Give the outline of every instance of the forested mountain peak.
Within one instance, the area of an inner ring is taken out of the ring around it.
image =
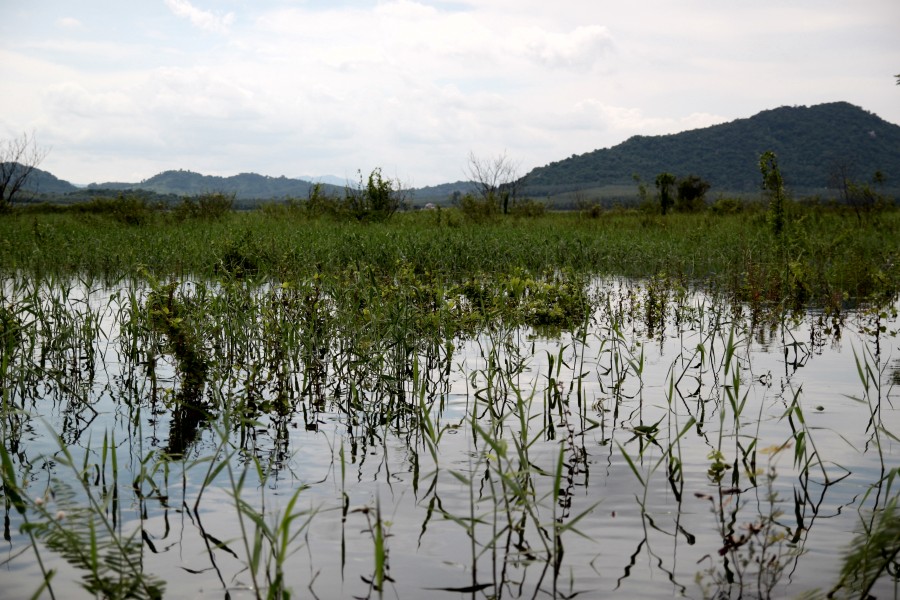
[[[34,167],[28,175],[22,190],[30,193],[57,194],[68,193],[77,191],[77,187],[66,181],[59,179],[49,172]],[[3,163],[6,165],[13,165],[15,169],[22,169],[26,168],[17,163]]]
[[[891,188],[900,185],[900,127],[847,102],[835,102],[811,106],[787,106],[763,111],[751,117],[722,124],[675,134],[655,136],[635,136],[611,148],[596,150],[534,169],[523,178],[523,188],[530,194],[554,193],[564,187],[571,189],[630,184],[636,174],[646,181],[652,181],[660,172],[669,172],[678,176],[697,175],[710,182],[715,190],[748,191],[760,189],[758,159],[763,152],[770,150],[777,154],[786,185],[795,190],[806,191],[826,188],[838,168],[860,180],[869,180],[876,171],[881,172]]]

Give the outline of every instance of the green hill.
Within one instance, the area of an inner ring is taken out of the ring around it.
[[[477,185],[471,181],[457,181],[453,183],[446,183],[433,186],[428,186],[412,190],[412,195],[415,202],[421,204],[427,202],[433,202],[439,204],[447,204],[454,195],[459,195],[477,192]]]
[[[109,182],[89,184],[88,190],[93,191],[107,190],[114,191],[142,190],[164,195],[192,196],[207,193],[217,193],[234,194],[237,200],[263,200],[287,198],[307,198],[311,187],[316,184],[304,180],[281,177],[270,177],[252,173],[245,173],[228,177],[211,176],[183,170],[169,170],[137,183]],[[456,182],[411,190],[411,196],[417,202],[436,201],[446,201],[454,191],[468,192],[474,188],[472,182]],[[341,196],[344,192],[344,187],[322,182],[323,193]]]
[[[842,168],[855,180],[868,182],[877,170],[884,174],[887,189],[900,190],[900,127],[849,103],[838,102],[807,107],[803,106],[785,107],[764,111],[752,117],[710,127],[663,136],[636,136],[611,148],[597,150],[533,169],[521,181],[525,194],[536,196],[609,186],[633,185],[633,175],[638,175],[646,182],[652,182],[660,172],[670,172],[678,176],[697,175],[710,182],[714,191],[747,192],[759,190],[761,183],[757,160],[764,151],[771,150],[777,154],[786,185],[794,193],[813,193],[825,191],[836,169]]]
[[[59,179],[50,173],[37,168],[34,168],[28,176],[22,188],[23,192],[40,195],[43,194],[64,194],[78,191],[79,188],[66,181]],[[16,165],[16,168],[22,168],[21,165]],[[5,163],[8,164],[16,164],[14,163]]]
[[[139,183],[128,184],[115,182],[90,184],[89,189],[127,190],[132,189],[141,189],[162,194],[174,194],[188,196],[210,193],[234,194],[237,199],[252,199],[305,198],[313,184],[307,181],[287,178],[283,176],[277,178],[251,173],[245,173],[228,177],[211,176],[183,170],[170,170],[158,174]],[[334,187],[323,184],[327,188]]]

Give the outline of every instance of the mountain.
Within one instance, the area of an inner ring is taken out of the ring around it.
[[[794,193],[812,193],[824,190],[837,169],[842,169],[855,181],[869,181],[877,170],[884,175],[889,189],[900,189],[900,127],[849,103],[837,102],[810,106],[783,107],[764,111],[752,117],[714,126],[669,135],[633,137],[614,147],[596,150],[533,169],[520,182],[525,193],[534,196],[606,186],[634,185],[632,175],[637,175],[651,185],[659,173],[670,172],[679,177],[696,174],[711,183],[713,190],[736,192],[758,191],[762,183],[757,161],[764,151],[775,151],[786,186]]]
[[[458,181],[454,183],[447,183],[424,187],[411,190],[415,200],[419,203],[426,201],[432,201],[436,203],[446,203],[453,197],[457,195],[474,194],[478,192],[478,187],[476,183],[472,181]]]
[[[234,194],[237,199],[272,199],[289,197],[294,198],[306,198],[313,184],[305,180],[265,176],[254,173],[244,173],[229,177],[211,176],[183,170],[170,170],[158,174],[148,179],[133,184],[116,182],[94,183],[88,186],[89,189],[101,189],[118,190],[141,189],[163,194],[173,194],[190,196],[207,193],[217,193]]]
[[[340,177],[332,175],[310,176],[305,176],[301,175],[298,179],[315,183],[329,184],[340,187],[344,187],[354,184],[354,180],[347,177]]]
[[[50,173],[37,168],[34,168],[28,176],[22,188],[22,191],[34,194],[63,194],[78,191],[79,188],[66,181],[59,179]],[[17,163],[4,163],[8,165],[12,165]],[[15,168],[23,168],[20,164]]]
[[[282,177],[272,177],[251,173],[245,173],[228,177],[211,176],[183,170],[169,170],[137,183],[109,182],[89,184],[88,191],[108,190],[113,191],[143,190],[165,195],[189,196],[207,193],[220,193],[233,194],[239,200],[294,198],[307,198],[312,186],[319,182],[325,194],[343,195],[347,186],[354,186],[358,183],[330,176],[311,178],[315,181]],[[455,190],[466,193],[474,190],[474,184],[470,182],[457,182],[411,190],[412,198],[419,203],[430,200],[439,200],[446,201]]]

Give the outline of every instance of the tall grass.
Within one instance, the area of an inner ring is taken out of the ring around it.
[[[479,273],[544,273],[565,269],[581,273],[647,277],[663,273],[676,281],[713,287],[751,305],[772,302],[840,308],[848,300],[895,294],[900,284],[899,212],[879,212],[877,219],[860,223],[835,210],[794,206],[790,224],[776,241],[767,227],[764,214],[755,212],[718,216],[711,214],[673,214],[664,218],[612,212],[597,219],[584,219],[576,214],[548,214],[540,218],[471,224],[453,223],[452,214],[439,222],[429,213],[404,213],[385,223],[355,223],[258,212],[228,214],[216,220],[156,218],[135,226],[98,215],[13,213],[0,219],[0,272],[50,274],[90,273],[96,277],[117,278],[136,275],[142,267],[162,277],[202,277],[225,273],[276,280],[303,280],[317,273],[337,274],[347,269],[392,274],[399,267],[457,280]]]

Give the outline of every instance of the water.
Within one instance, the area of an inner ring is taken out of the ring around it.
[[[2,432],[17,475],[31,499],[71,487],[75,505],[86,506],[89,491],[119,539],[136,539],[139,571],[165,582],[165,598],[252,597],[276,576],[275,561],[253,568],[255,513],[277,533],[276,524],[298,489],[283,562],[284,583],[299,597],[552,597],[791,596],[836,584],[844,554],[855,532],[899,490],[883,479],[898,463],[897,361],[897,316],[849,312],[836,329],[814,311],[777,325],[749,323],[729,308],[699,293],[670,302],[661,315],[649,316],[639,282],[597,281],[597,309],[584,335],[501,328],[454,342],[453,353],[394,354],[397,345],[376,345],[353,366],[333,341],[319,387],[308,386],[290,351],[281,371],[265,362],[265,344],[231,362],[213,361],[202,396],[217,407],[209,420],[179,409],[183,386],[172,354],[130,356],[136,336],[126,328],[129,303],[145,301],[147,291],[130,283],[114,289],[78,285],[43,292],[44,306],[28,310],[53,335],[23,352],[8,374],[6,415]],[[0,579],[4,597],[29,598],[44,580],[21,516],[7,501],[7,538]],[[84,573],[41,543],[40,553],[57,597],[91,597],[77,585]],[[878,597],[897,597],[896,579],[885,575],[871,592]],[[377,547],[384,541],[383,590],[378,591]],[[104,436],[115,443],[117,474],[109,448],[103,454]],[[866,389],[854,355],[872,376]],[[32,504],[26,513],[32,523],[43,519]],[[278,411],[278,385],[290,402]],[[244,407],[256,421],[241,421],[237,407]],[[51,518],[62,501],[49,499]],[[63,448],[71,454],[74,466],[64,464]]]

